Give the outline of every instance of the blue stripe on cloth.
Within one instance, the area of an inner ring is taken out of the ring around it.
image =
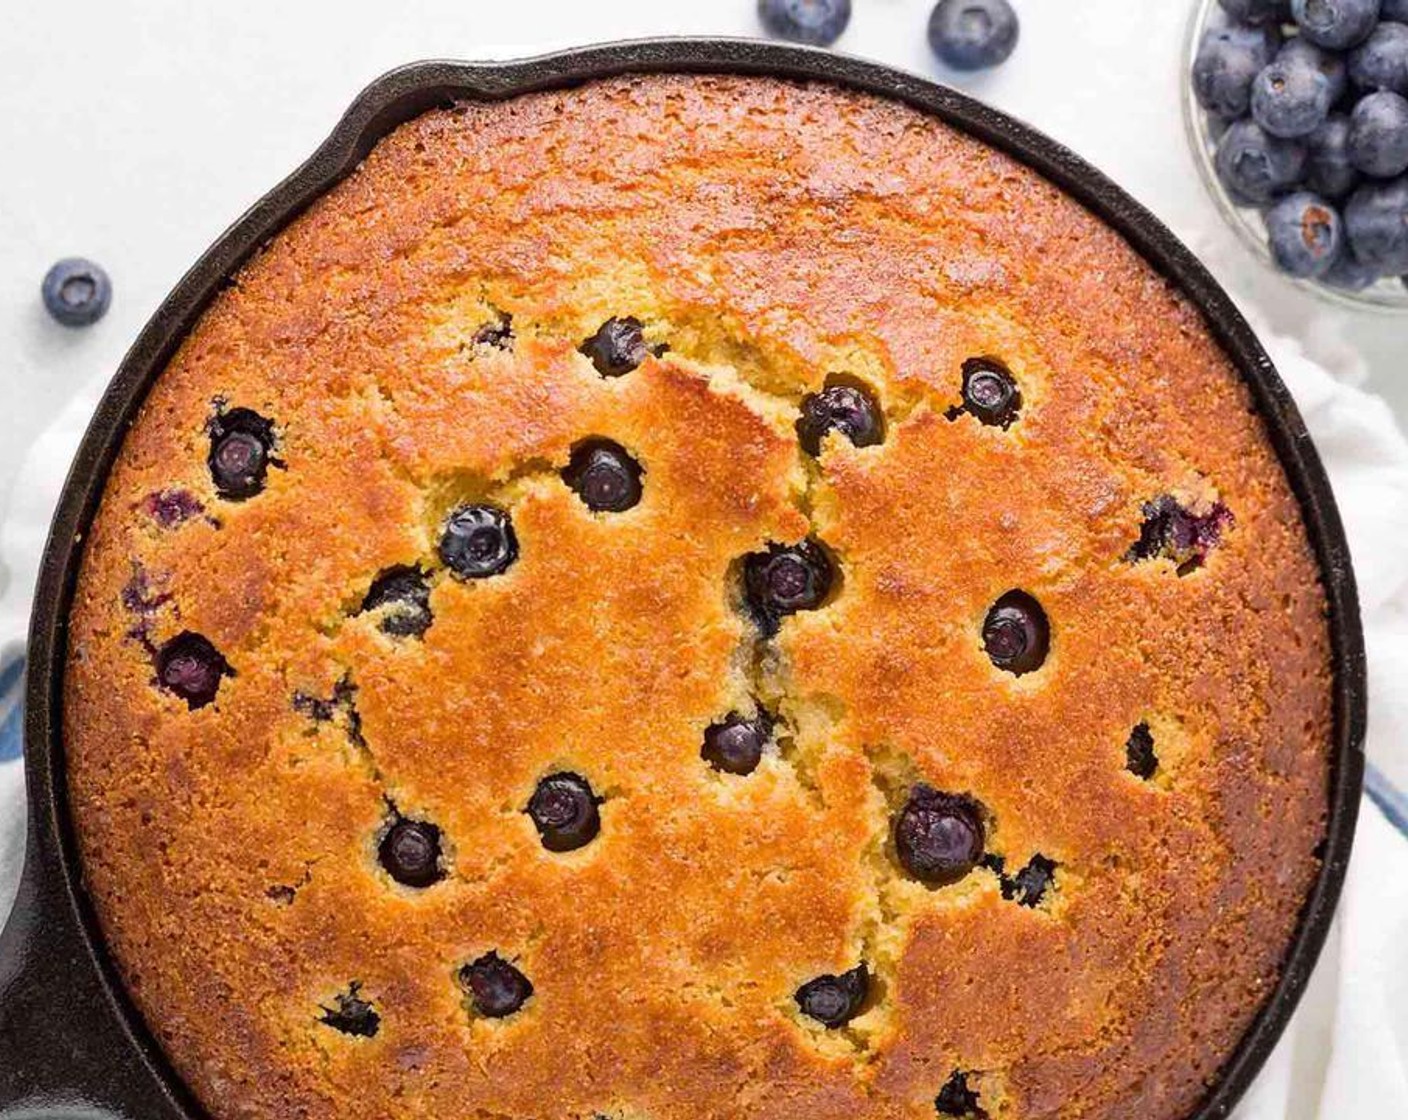
[[[0,670],[0,764],[20,757],[23,751],[23,704],[25,657],[21,654]]]
[[[1393,826],[1404,836],[1408,838],[1408,795],[1399,789],[1376,767],[1370,762],[1366,762],[1365,779],[1365,791],[1369,798],[1378,807]]]

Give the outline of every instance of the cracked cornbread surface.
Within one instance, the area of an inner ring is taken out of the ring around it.
[[[64,711],[72,804],[88,887],[124,981],[175,1067],[212,1116],[837,1120],[950,1116],[1180,1119],[1192,1110],[1272,987],[1318,863],[1332,722],[1324,596],[1292,493],[1239,378],[1195,311],[1115,234],[1031,170],[907,108],[863,95],[761,79],[650,76],[431,112],[395,130],[356,172],[270,243],[216,300],[155,385],[128,435],[89,538],[71,622]]]

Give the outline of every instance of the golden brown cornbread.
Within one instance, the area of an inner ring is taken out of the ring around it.
[[[353,175],[272,242],[216,301],[152,390],[128,437],[92,528],[72,619],[64,714],[72,801],[89,889],[125,982],[175,1067],[214,1117],[860,1120],[936,1116],[936,1096],[958,1071],[987,1116],[1176,1119],[1190,1112],[1271,989],[1314,871],[1325,811],[1331,712],[1325,603],[1296,503],[1242,383],[1192,307],[1111,231],[1032,171],[912,110],[871,97],[762,79],[660,76],[432,112],[394,131]],[[890,820],[917,780],[982,803],[989,851],[1011,872],[1039,853],[1058,868],[1037,906],[1022,905],[987,866],[938,889],[914,881],[895,860]],[[738,558],[812,534],[841,567],[840,589],[764,641],[739,601]],[[1169,493],[1201,508],[1220,499],[1236,518],[1197,572],[1128,557],[1149,500]],[[509,510],[522,555],[503,575],[469,582],[446,572],[435,547],[450,509],[485,498]],[[253,498],[221,499],[207,467],[212,416],[238,406],[274,420],[279,463]],[[860,448],[833,432],[815,460],[797,446],[799,401],[838,372],[870,386],[885,410],[885,442]],[[575,443],[593,435],[617,440],[644,466],[643,501],[624,513],[592,513],[559,476]],[[523,809],[541,777],[580,772],[603,798],[601,835],[577,852],[548,852]],[[982,622],[994,599],[1017,587],[1037,597],[1052,623],[1051,652],[1039,671],[1013,677],[985,655]],[[423,890],[395,884],[376,859],[391,806],[443,830],[446,878]],[[193,708],[154,680],[154,651],[184,630],[205,635],[232,666],[213,703]],[[748,776],[717,773],[700,758],[705,727],[758,703],[779,716],[778,740]],[[389,636],[361,603],[379,572],[417,563],[430,574],[433,623],[421,638]],[[834,1031],[798,1014],[797,986],[864,962],[877,979],[865,1013]],[[1023,410],[1008,430],[956,411],[965,359],[998,357],[1020,383]],[[456,972],[492,950],[532,979],[533,997],[507,1019],[475,1015]],[[621,378],[602,377],[577,347],[611,316],[637,316],[662,353]],[[381,1018],[373,1038],[345,1034],[319,1020],[352,983]],[[1126,743],[1138,723],[1151,729],[1160,768],[1146,781],[1126,768]],[[475,337],[511,314],[508,349]]]

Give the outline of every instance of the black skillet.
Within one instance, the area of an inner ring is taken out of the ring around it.
[[[1063,188],[1120,233],[1196,305],[1239,368],[1300,503],[1328,596],[1333,650],[1335,724],[1325,857],[1276,988],[1191,1120],[1225,1117],[1262,1066],[1296,1005],[1325,938],[1345,874],[1361,791],[1366,697],[1364,654],[1355,583],[1339,516],[1324,471],[1291,398],[1251,330],[1210,274],[1150,213],[1074,154],[1028,127],[951,89],[875,64],[824,52],[748,40],[659,40],[594,47],[511,63],[421,62],[393,71],[366,88],[315,155],[232,226],[184,276],[141,333],[103,397],[66,482],[47,545],[37,589],[29,649],[26,737],[29,824],[26,860],[14,913],[0,937],[0,1118],[118,1115],[137,1120],[184,1120],[204,1113],[176,1077],[118,980],[84,890],[66,801],[61,709],[67,618],[84,537],[128,425],[146,393],[189,330],[225,282],[258,248],[355,167],[388,130],[431,107],[459,99],[498,99],[630,72],[724,72],[819,80],[901,100],[1012,155]]]

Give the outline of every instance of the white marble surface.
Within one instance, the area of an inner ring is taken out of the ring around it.
[[[7,393],[0,415],[0,517],[28,443],[80,384],[108,375],[169,287],[219,232],[314,148],[361,86],[385,69],[412,59],[535,53],[545,47],[644,35],[757,33],[753,0],[344,0],[245,0],[238,4],[191,3],[187,0],[70,0],[66,3],[6,3],[0,34],[0,385]],[[1182,0],[1130,4],[1129,0],[1016,0],[1025,24],[1017,54],[1004,68],[960,83],[1071,145],[1150,206],[1203,255],[1240,301],[1277,329],[1307,337],[1332,368],[1347,370],[1361,354],[1372,371],[1371,384],[1408,416],[1407,319],[1340,313],[1259,267],[1224,228],[1196,176],[1179,118],[1179,62],[1189,5]],[[930,0],[855,0],[855,15],[838,48],[941,77],[923,39]],[[46,320],[37,298],[38,282],[51,261],[69,254],[87,255],[107,266],[117,286],[112,313],[94,330],[68,332]]]

